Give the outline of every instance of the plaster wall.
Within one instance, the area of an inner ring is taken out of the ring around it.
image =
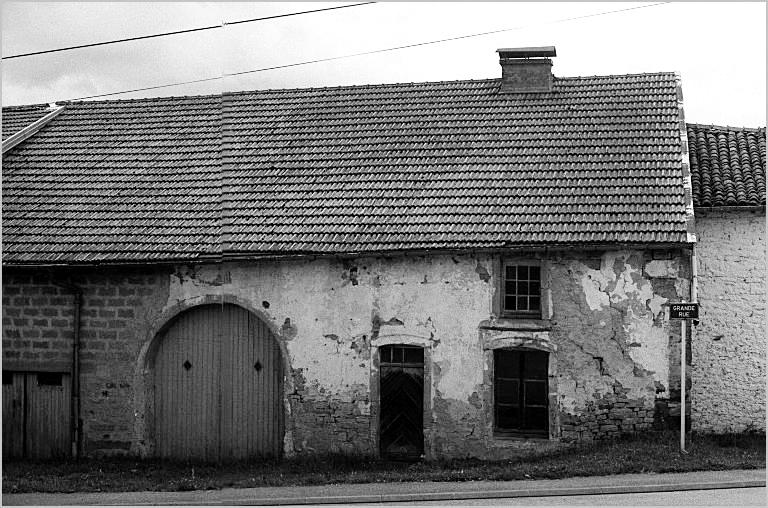
[[[479,254],[240,262],[131,270],[93,269],[74,277],[84,286],[83,401],[87,452],[127,451],[151,455],[153,443],[146,403],[152,380],[146,361],[157,332],[177,313],[203,303],[227,301],[247,307],[268,325],[282,346],[286,376],[284,408],[286,415],[285,455],[335,452],[376,455],[378,447],[378,370],[375,350],[384,344],[416,344],[425,347],[425,453],[428,458],[471,456],[501,458],[522,447],[555,447],[569,441],[597,439],[647,429],[654,424],[656,402],[668,399],[676,381],[669,353],[680,341],[679,330],[664,319],[664,304],[689,297],[687,257],[676,251],[612,251],[525,255],[542,264],[543,316],[535,321],[500,317],[495,301],[500,280],[500,257]],[[527,347],[550,352],[550,440],[496,438],[493,427],[493,349],[500,347]],[[35,327],[33,321],[14,321],[32,302],[4,298],[4,356],[14,356],[17,370],[38,366],[24,364],[25,342],[11,338]],[[10,273],[3,285],[24,295],[36,280]]]
[[[741,432],[749,430],[765,431],[766,324],[766,245],[764,212],[759,213],[746,211],[697,212],[698,297],[700,304],[700,320],[695,329],[692,344],[692,425],[695,430],[710,432]]]

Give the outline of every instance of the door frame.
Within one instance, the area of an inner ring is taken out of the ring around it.
[[[181,314],[201,306],[215,304],[231,304],[242,308],[263,322],[273,335],[279,348],[282,367],[282,402],[283,418],[282,457],[290,457],[295,454],[293,444],[293,424],[289,395],[295,391],[291,365],[286,344],[286,340],[281,331],[268,316],[245,300],[232,295],[214,294],[182,301],[165,309],[153,322],[138,356],[134,374],[134,420],[135,450],[141,457],[151,457],[155,455],[156,444],[154,427],[155,413],[154,361],[159,344],[167,329],[175,323],[177,317]]]
[[[424,354],[423,377],[423,418],[422,423],[424,456],[425,460],[432,460],[435,456],[433,433],[435,418],[433,406],[433,392],[432,353],[431,349],[434,339],[429,337],[405,334],[391,334],[377,337],[371,344],[371,366],[370,375],[371,415],[370,440],[376,457],[381,457],[380,448],[380,409],[381,405],[380,382],[380,358],[379,347],[394,345],[415,346],[422,347]]]

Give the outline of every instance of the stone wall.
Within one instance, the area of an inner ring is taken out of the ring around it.
[[[66,285],[74,284],[82,289],[80,338],[81,380],[81,402],[85,451],[128,451],[135,441],[133,391],[136,358],[141,345],[146,339],[147,326],[160,312],[167,298],[168,276],[161,271],[147,270],[104,269],[84,271],[80,270],[64,272],[35,270],[3,270],[3,369],[18,371],[45,371],[70,372],[72,361],[74,294]]]
[[[494,310],[501,269],[498,255],[443,255],[244,262],[135,269],[93,269],[82,272],[53,272],[46,279],[36,271],[6,270],[4,278],[4,359],[17,361],[3,368],[34,371],[54,348],[59,362],[72,356],[64,346],[72,329],[70,296],[50,281],[70,279],[84,289],[82,336],[83,413],[86,451],[153,453],[147,401],[152,397],[152,375],[146,363],[155,334],[178,312],[206,303],[226,301],[247,307],[271,328],[287,358],[285,454],[343,453],[376,454],[378,447],[378,348],[388,344],[411,344],[425,347],[425,453],[428,458],[472,456],[500,458],[521,447],[555,447],[562,441],[598,439],[648,429],[653,422],[655,402],[668,399],[679,377],[670,361],[671,348],[680,342],[679,331],[664,319],[664,304],[689,297],[687,256],[678,251],[598,251],[541,255],[533,253],[524,258],[541,262],[543,314],[538,320],[503,319]],[[500,347],[529,347],[550,352],[550,439],[508,439],[493,435],[493,349]],[[27,335],[48,331],[51,343],[46,348]],[[48,316],[37,330],[32,313]],[[45,292],[50,300],[33,301]]]
[[[699,324],[695,328],[693,341],[692,394],[693,430],[713,432],[740,432],[750,430],[765,430],[766,326],[766,257],[765,212],[735,211],[711,212],[697,211],[698,297],[701,307]]]

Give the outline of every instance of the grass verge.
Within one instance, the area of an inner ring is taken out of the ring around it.
[[[403,463],[343,456],[329,456],[277,461],[241,462],[218,464],[186,463],[126,458],[111,458],[40,462],[20,461],[3,462],[2,493],[41,492],[100,492],[201,490],[271,486],[292,486],[343,483],[543,479],[650,472],[686,472],[691,471],[765,468],[765,434],[713,435],[693,435],[688,442],[688,454],[679,453],[679,433],[665,432],[623,438],[613,441],[568,446],[557,451],[522,451],[513,458],[501,461],[484,461],[469,459],[433,462]]]

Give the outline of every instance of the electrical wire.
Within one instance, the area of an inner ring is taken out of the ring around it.
[[[249,19],[230,22],[222,22],[222,24],[175,31],[134,37],[80,45],[39,51],[2,57],[3,60],[25,57],[91,47],[154,38],[221,28],[228,25],[233,25],[300,15],[354,7],[378,3],[374,1],[361,3],[311,10]]]
[[[661,2],[653,4],[645,5],[567,18],[524,26],[510,28],[465,35],[443,39],[416,43],[400,46],[332,57],[318,59],[250,70],[224,74],[220,76],[153,86],[128,90],[69,99],[71,101],[83,100],[164,88],[188,84],[219,80],[228,77],[280,69],[349,58],[435,44],[476,37],[529,28],[533,26],[552,24],[574,21],[595,17],[668,4],[672,2]]]

